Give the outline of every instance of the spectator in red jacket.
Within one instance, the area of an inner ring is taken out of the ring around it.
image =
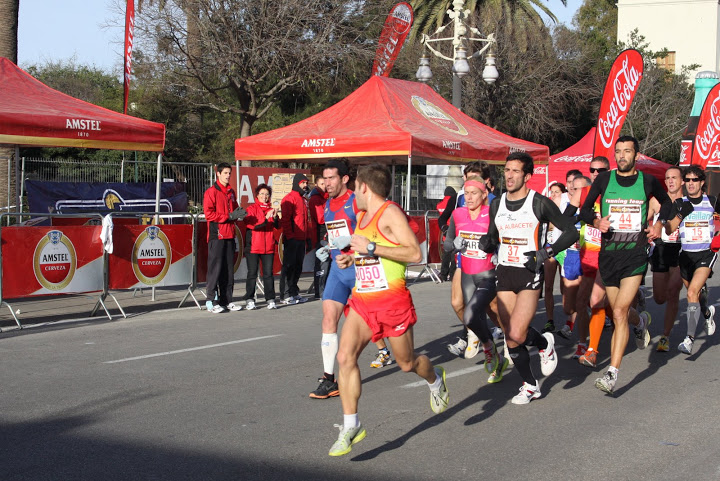
[[[271,200],[272,188],[265,184],[259,184],[255,190],[256,201],[248,207],[245,222],[247,228],[246,235],[248,239],[247,261],[248,271],[246,283],[246,309],[255,309],[255,294],[259,265],[262,260],[263,283],[264,293],[268,309],[276,309],[275,297],[273,267],[276,245],[273,230],[279,226],[279,219],[276,210],[272,207]]]
[[[233,256],[235,249],[235,224],[237,220],[243,220],[246,214],[245,210],[238,206],[235,193],[229,183],[232,170],[230,164],[223,162],[216,165],[216,182],[204,193],[203,208],[205,217],[208,223],[208,238],[207,283],[207,298],[213,301],[212,313],[221,313],[228,310],[239,311],[242,307],[231,302],[233,294],[234,282]]]
[[[308,207],[305,197],[307,190],[308,179],[302,172],[294,175],[292,190],[281,200],[281,223],[283,234],[283,265],[281,275],[285,280],[288,293],[280,292],[284,304],[298,304],[307,300],[299,294],[298,282],[302,271],[302,267],[307,245],[310,240],[308,216]]]

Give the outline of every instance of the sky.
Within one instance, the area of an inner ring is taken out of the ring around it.
[[[95,66],[107,72],[121,74],[122,70],[122,55],[124,36],[124,14],[117,11],[119,0],[21,0],[19,15],[18,64],[24,68],[36,64],[61,61],[65,62],[74,59],[77,64]],[[582,3],[582,0],[567,0],[567,7],[563,6],[560,0],[547,0],[547,5],[560,21],[569,25],[575,12]]]

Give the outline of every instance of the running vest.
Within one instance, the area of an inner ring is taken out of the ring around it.
[[[542,225],[535,215],[532,206],[535,192],[530,190],[521,208],[516,211],[509,211],[506,206],[506,193],[502,194],[498,211],[494,219],[498,232],[500,243],[498,254],[498,263],[505,266],[518,267],[523,267],[528,258],[523,253],[530,251],[535,251],[540,248],[539,235]]]
[[[479,241],[482,236],[487,234],[490,221],[489,206],[483,204],[476,219],[471,219],[470,212],[467,207],[462,207],[454,210],[452,214],[457,236],[467,240],[467,249],[462,254],[462,258],[461,271],[469,274],[475,274],[491,270],[496,268],[492,261],[492,254],[488,254],[479,249]]]
[[[714,207],[711,203],[707,195],[703,195],[702,202],[698,205],[693,205],[694,211],[681,222],[679,228],[681,245],[684,251],[693,252],[703,251],[710,249],[710,245],[714,234]],[[683,197],[683,201],[689,201],[688,197]]]
[[[672,234],[668,235],[664,227],[661,231],[661,239],[662,243],[667,244],[676,244],[680,243],[679,233],[680,234],[679,228],[675,230]],[[659,218],[659,212],[654,214],[653,223],[657,222]]]
[[[355,263],[356,282],[351,295],[356,299],[362,300],[369,311],[408,309],[408,302],[412,302],[410,292],[406,287],[405,279],[406,263],[396,261],[376,256],[362,255],[355,252],[354,265]],[[386,209],[392,202],[387,200],[375,214],[366,227],[361,227],[366,212],[362,211],[358,213],[357,225],[355,229],[355,234],[363,236],[378,245],[391,247],[399,245],[387,239],[379,230],[378,221]]]
[[[324,213],[325,224],[328,234],[328,242],[332,245],[335,238],[345,236],[351,236],[354,232],[357,222],[357,217],[354,207],[355,193],[349,190],[341,197],[348,197],[339,209],[333,211],[331,208],[331,199],[329,197],[325,204]],[[331,249],[331,255],[333,259],[341,252],[336,249]]]
[[[603,251],[625,251],[637,249],[646,249],[648,245],[647,234],[643,231],[647,226],[647,198],[644,187],[644,178],[642,172],[638,172],[638,177],[633,185],[629,187],[621,187],[616,180],[617,172],[612,170],[607,188],[602,198],[601,207],[601,217],[610,216],[612,231],[603,235]]]

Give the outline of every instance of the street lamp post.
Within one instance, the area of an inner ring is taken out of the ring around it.
[[[430,35],[422,34],[421,42],[431,53],[437,57],[453,62],[452,104],[462,111],[462,77],[466,76],[470,71],[467,54],[468,50],[467,45],[471,42],[478,42],[486,44],[471,55],[470,59],[479,57],[487,51],[485,64],[482,74],[483,80],[490,85],[494,84],[499,75],[495,63],[495,52],[496,39],[492,33],[483,39],[478,29],[466,25],[465,20],[470,15],[470,10],[464,9],[464,0],[453,0],[453,9],[446,12],[452,21],[440,27]],[[420,64],[415,77],[421,82],[425,83],[431,80],[433,76],[430,66],[430,56],[425,52],[420,59]],[[435,48],[433,44],[452,40],[453,50],[453,58],[448,57]],[[455,180],[458,176],[459,166],[450,166],[447,178]],[[453,37],[440,37],[441,33],[452,24],[453,26]]]

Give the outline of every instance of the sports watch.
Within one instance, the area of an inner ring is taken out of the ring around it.
[[[376,244],[377,243],[373,242],[368,243],[366,250],[370,256],[374,256],[374,255],[376,248]]]

